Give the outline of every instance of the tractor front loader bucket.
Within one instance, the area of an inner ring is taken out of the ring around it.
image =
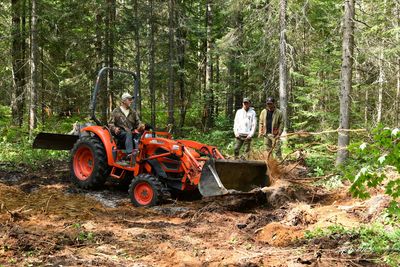
[[[71,150],[74,144],[78,139],[80,137],[77,135],[60,134],[48,133],[40,132],[36,137],[33,143],[33,148],[40,149],[61,150]]]
[[[198,187],[200,192],[204,196],[215,196],[228,194],[235,191],[246,192],[250,191],[255,188],[262,187],[269,185],[269,179],[267,175],[267,166],[265,161],[224,160],[217,159],[219,160],[210,160],[205,163],[202,170],[202,173]]]

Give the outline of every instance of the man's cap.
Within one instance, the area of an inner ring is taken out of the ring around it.
[[[269,97],[266,99],[266,103],[268,104],[271,103],[275,103],[275,99],[271,97]]]
[[[242,99],[244,100],[241,102],[245,103],[246,102],[251,103],[250,99],[246,97]]]
[[[121,99],[123,101],[127,99],[133,99],[133,96],[130,94],[126,92],[122,94]]]

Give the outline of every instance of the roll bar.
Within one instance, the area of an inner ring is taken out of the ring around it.
[[[100,89],[100,80],[103,75],[104,74],[109,71],[113,71],[118,72],[125,73],[133,76],[134,82],[134,90],[133,94],[134,98],[133,104],[133,109],[136,109],[136,102],[138,94],[138,81],[136,73],[127,70],[115,68],[107,67],[103,67],[98,73],[94,89],[90,103],[89,109],[91,114],[91,119],[98,125],[102,125],[102,124],[97,118],[95,114],[96,104],[96,97]]]

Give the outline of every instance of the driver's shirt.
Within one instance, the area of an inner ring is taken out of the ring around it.
[[[140,124],[140,120],[136,111],[130,108],[126,109],[120,106],[120,107],[115,108],[112,113],[109,122],[109,126],[111,131],[114,132],[115,128],[118,127],[126,131],[130,131],[134,130],[138,128]],[[126,116],[126,111],[128,112]]]

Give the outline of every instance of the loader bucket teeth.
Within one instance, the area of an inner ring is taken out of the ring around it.
[[[263,187],[269,185],[269,179],[267,175],[267,167],[265,161],[254,161],[232,160],[210,160],[203,165],[203,169],[199,184],[200,193],[204,196],[214,196],[227,194],[233,192],[247,192],[253,189]]]

